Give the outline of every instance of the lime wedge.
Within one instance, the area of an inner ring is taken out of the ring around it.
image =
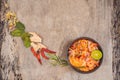
[[[99,50],[93,50],[91,54],[91,57],[96,60],[100,60],[102,57],[102,52]]]

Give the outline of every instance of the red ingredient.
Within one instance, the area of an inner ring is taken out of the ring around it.
[[[42,48],[45,52],[53,54],[57,53],[54,51],[52,51],[46,48]]]
[[[49,58],[45,55],[44,51],[45,51],[43,47],[40,51],[42,57],[48,60]]]
[[[37,58],[40,64],[42,64],[40,57],[39,53],[38,55],[37,53]]]
[[[33,54],[38,60],[41,65],[42,63],[40,57],[41,56],[37,53],[35,51],[33,48],[34,47],[31,47],[31,51]]]
[[[57,53],[46,48],[44,48],[40,49],[38,52],[35,51],[33,47],[31,47],[31,51],[33,54],[38,60],[41,65],[42,63],[40,57],[40,55],[44,58],[48,60],[49,59],[45,54],[45,52],[52,54],[53,54]]]

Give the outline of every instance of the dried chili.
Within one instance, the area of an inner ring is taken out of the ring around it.
[[[48,53],[55,54],[57,52],[53,51],[52,51],[46,48],[43,48],[44,51]]]
[[[42,57],[48,60],[49,58],[45,55],[44,51],[45,51],[43,47],[40,51]]]
[[[42,63],[40,58],[40,54],[36,53],[34,49],[32,48],[34,47],[31,47],[31,51],[33,54],[38,60],[41,65]]]

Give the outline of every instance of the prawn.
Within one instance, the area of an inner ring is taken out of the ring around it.
[[[70,54],[69,59],[71,64],[76,67],[86,66],[86,61],[79,58],[75,56],[71,55]]]
[[[80,43],[82,47],[86,48],[88,45],[88,41],[86,40],[81,40]]]
[[[98,62],[90,58],[91,59],[87,61],[87,65],[90,71],[91,70],[93,69],[97,66]]]
[[[99,49],[97,48],[98,44],[94,43],[90,43],[90,46],[89,44],[88,48],[90,52],[96,49]]]

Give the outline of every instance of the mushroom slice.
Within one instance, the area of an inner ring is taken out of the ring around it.
[[[31,46],[33,47],[36,52],[40,49],[45,48],[47,47],[40,43],[31,42]]]
[[[40,43],[37,43],[40,49],[44,48],[48,48],[46,46]]]
[[[41,38],[37,33],[33,32],[29,32],[29,34],[31,34],[30,38],[31,42],[41,42],[43,40]]]

